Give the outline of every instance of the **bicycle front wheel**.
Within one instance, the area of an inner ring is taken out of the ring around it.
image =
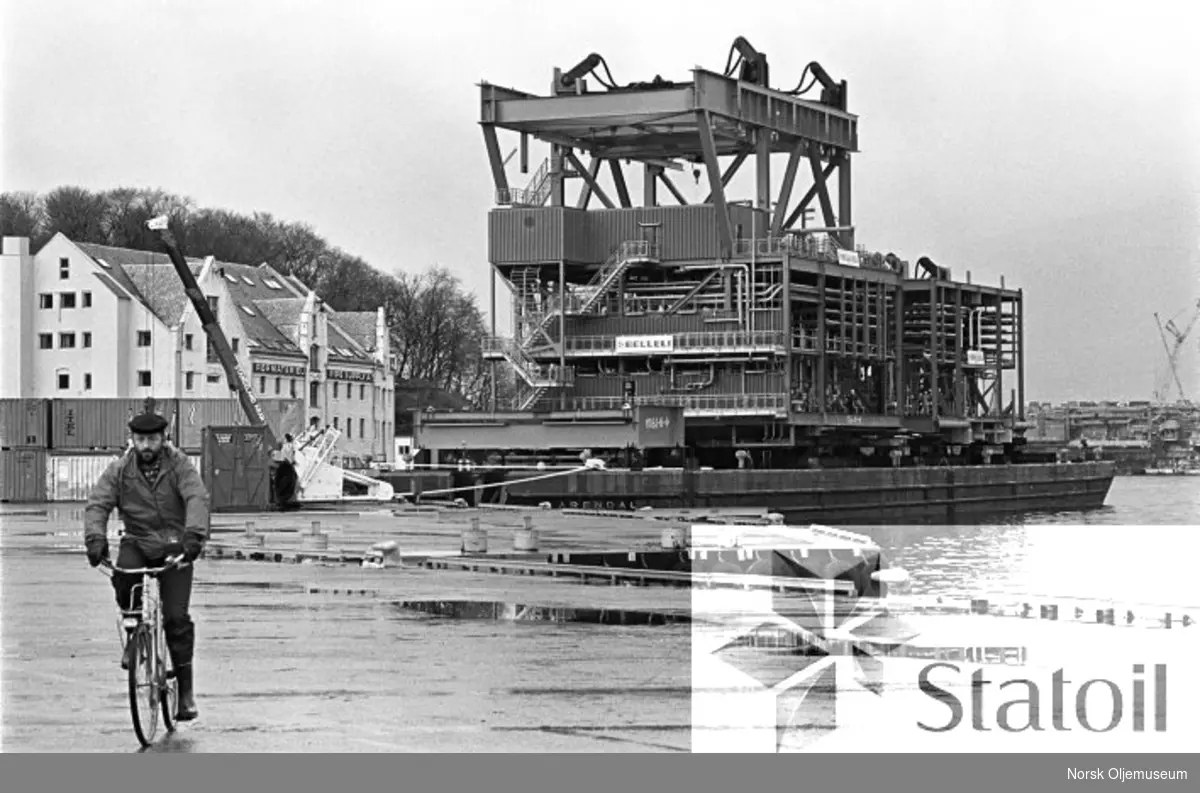
[[[143,746],[150,746],[157,730],[157,720],[160,703],[160,691],[155,672],[157,667],[156,650],[152,637],[146,627],[142,625],[129,640],[131,644],[128,669],[130,706],[133,724],[136,735]]]

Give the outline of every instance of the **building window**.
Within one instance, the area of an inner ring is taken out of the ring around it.
[[[339,417],[335,416],[333,420],[333,424],[335,429],[340,429],[339,421]]]
[[[206,338],[206,358],[209,363],[219,362],[217,354],[216,348],[211,338]]]
[[[290,396],[295,399],[297,395],[296,381],[295,379],[289,379],[290,387]]]
[[[359,424],[359,428],[360,438],[365,437],[365,419],[360,417]]]
[[[184,335],[184,345],[186,350],[193,350],[194,339],[194,335],[190,333]]]
[[[59,261],[59,266],[60,280],[64,280],[68,279],[70,274],[69,259],[63,256]]]
[[[185,373],[185,389],[191,391],[194,387],[194,372],[189,371]]]
[[[206,377],[206,382],[213,384],[217,384],[221,382],[221,378],[219,374],[208,374]]]
[[[84,390],[92,390],[92,373],[84,373]]]
[[[310,385],[310,406],[315,408],[319,406],[319,382],[313,381]]]
[[[88,308],[92,307],[92,294],[89,290],[82,293],[82,308]]]
[[[150,347],[152,342],[152,336],[151,331],[145,330],[139,330],[137,333],[137,347]]]
[[[265,376],[260,376],[259,391],[261,393],[265,393],[266,389],[266,380]]]
[[[74,309],[76,306],[76,294],[73,292],[64,292],[59,294],[59,305],[61,309]]]
[[[151,376],[151,372],[147,370],[140,370],[138,373],[138,383],[139,387],[150,387],[152,383]]]
[[[68,390],[70,387],[70,377],[69,373],[58,373],[58,388],[61,390]]]
[[[41,309],[53,309],[53,295],[49,293],[43,293],[39,295],[39,304]]]
[[[63,332],[59,334],[59,347],[62,349],[73,349],[76,345],[76,340],[75,333],[71,332]]]
[[[217,296],[213,296],[209,295],[211,296],[207,296],[208,301],[210,310],[212,311],[214,315],[218,315],[219,299]]]
[[[352,419],[347,417],[346,435],[347,440],[352,438],[352,430],[353,424]]]
[[[236,354],[239,352],[239,339],[235,337],[232,339],[231,348],[233,353]]]
[[[53,335],[49,333],[41,333],[39,336],[39,341],[40,349],[53,349]]]
[[[311,371],[319,371],[319,345],[314,344],[310,348],[310,356],[309,367]]]
[[[365,385],[360,383],[359,392],[359,399],[365,401]]]
[[[281,394],[281,378],[277,377],[275,379],[275,394],[277,395]]]
[[[83,332],[82,337],[82,347],[87,348],[92,348],[92,332]]]

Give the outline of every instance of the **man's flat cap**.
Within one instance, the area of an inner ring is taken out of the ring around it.
[[[158,414],[150,413],[145,413],[135,417],[129,422],[128,426],[131,431],[135,433],[146,434],[152,434],[162,432],[167,428],[168,424],[167,420]]]

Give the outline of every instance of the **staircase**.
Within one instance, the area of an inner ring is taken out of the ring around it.
[[[497,191],[497,204],[527,207],[538,207],[543,206],[550,196],[552,185],[550,169],[550,161],[548,157],[542,163],[534,174],[526,188],[508,188]]]
[[[569,314],[585,314],[591,311],[619,280],[632,264],[640,262],[658,261],[659,246],[643,240],[623,242],[593,276],[588,283],[578,290],[584,294],[567,294],[565,304],[565,312]],[[544,335],[553,343],[546,333],[552,322],[564,313],[564,306],[555,300],[545,313],[533,318],[531,331],[523,335],[522,347],[527,351],[539,335]]]

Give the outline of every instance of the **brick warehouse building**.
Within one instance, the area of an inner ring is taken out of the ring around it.
[[[166,254],[74,242],[60,232],[32,255],[27,238],[4,238],[0,290],[6,296],[0,315],[0,398],[84,398],[229,399],[235,395]],[[210,257],[187,259],[256,393],[263,398],[291,398],[302,400],[306,422],[313,418],[342,430],[339,454],[390,461],[394,455],[394,364],[384,312],[335,312],[302,283],[269,267],[219,262]]]

